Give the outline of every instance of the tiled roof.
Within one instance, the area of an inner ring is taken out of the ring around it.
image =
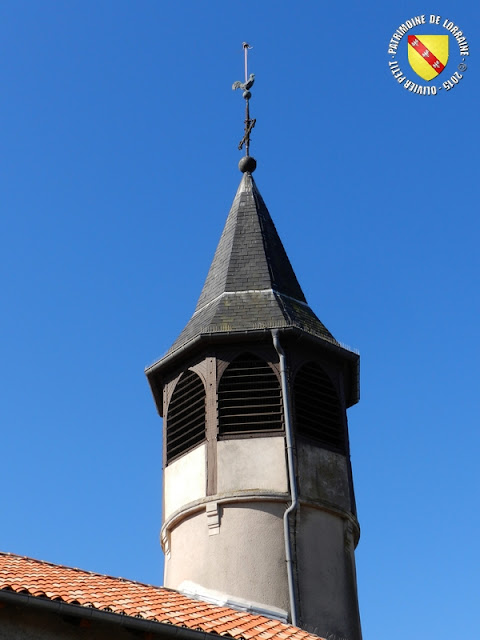
[[[338,345],[332,335],[317,317],[308,305],[268,210],[251,174],[245,172],[236,194],[194,314],[167,354],[171,353],[200,335],[239,331],[295,327]]]
[[[25,594],[40,598],[47,599],[149,620],[240,639],[277,640],[319,640],[316,636],[293,626],[262,616],[214,605],[190,598],[174,590],[103,575],[6,553],[0,553],[0,590]]]

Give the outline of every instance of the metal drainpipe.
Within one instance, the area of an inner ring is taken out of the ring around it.
[[[295,597],[295,589],[293,571],[293,565],[289,527],[289,515],[297,509],[298,505],[298,495],[293,456],[291,414],[286,369],[286,361],[285,354],[280,344],[279,339],[278,330],[271,331],[274,346],[279,357],[283,405],[285,420],[286,444],[288,471],[289,481],[292,503],[286,510],[283,517],[285,549],[287,568],[291,621],[294,626],[297,626],[297,605]]]

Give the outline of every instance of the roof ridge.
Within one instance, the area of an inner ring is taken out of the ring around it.
[[[115,576],[98,572],[53,562],[42,560],[28,556],[16,554],[11,552],[0,551],[0,556],[15,558],[26,561],[48,566],[77,572],[82,574],[86,574],[96,576],[113,580],[136,584],[147,587],[178,593],[176,590],[163,586],[155,585],[119,576]]]
[[[258,293],[272,293],[284,297],[308,308],[309,308],[308,303],[292,296],[281,292],[274,288],[270,287],[271,288],[255,289],[241,289],[233,291],[225,290],[210,301],[205,303],[202,307],[197,308],[193,313],[192,318],[220,300],[223,296],[230,295],[234,295]]]

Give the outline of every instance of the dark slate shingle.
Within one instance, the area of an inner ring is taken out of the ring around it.
[[[201,334],[231,331],[245,331],[264,328],[297,327],[327,340],[337,342],[309,307],[266,206],[250,173],[245,173],[239,186],[194,313],[192,317],[169,351],[168,355]]]

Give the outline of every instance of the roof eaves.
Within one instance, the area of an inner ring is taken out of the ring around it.
[[[145,618],[137,615],[133,616],[123,613],[117,613],[88,606],[70,603],[58,599],[52,600],[44,596],[36,596],[23,592],[16,592],[10,589],[0,589],[0,601],[6,604],[25,606],[34,608],[56,614],[72,616],[80,618],[124,627],[141,631],[153,633],[164,639],[175,637],[179,640],[211,640],[213,636],[218,639],[218,634],[192,629],[187,627]],[[241,640],[238,636],[235,640]]]

